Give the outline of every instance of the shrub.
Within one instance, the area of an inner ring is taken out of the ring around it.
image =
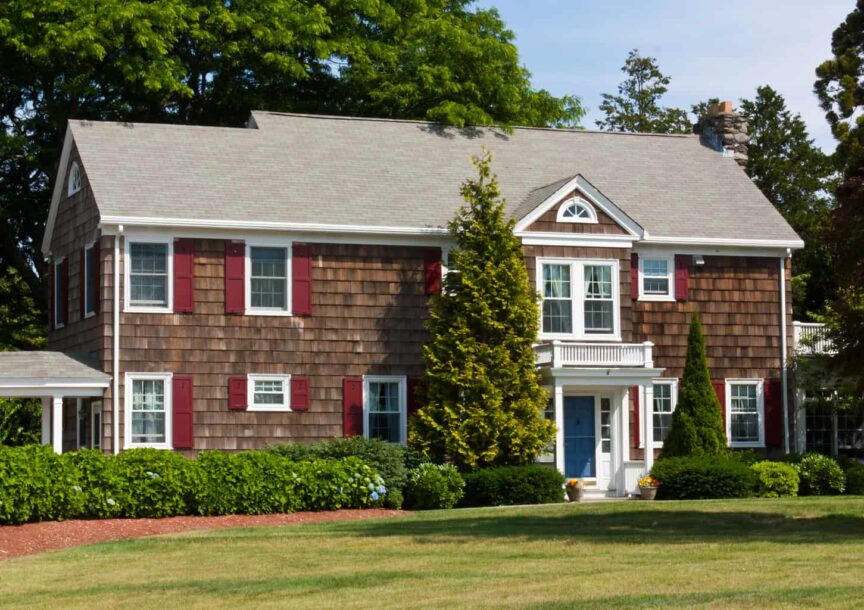
[[[795,464],[800,478],[799,495],[829,495],[842,494],[845,488],[846,477],[843,471],[835,460],[827,456],[816,453],[806,453]]]
[[[799,480],[797,469],[792,465],[779,462],[767,461],[760,461],[749,466],[756,476],[754,492],[758,496],[767,498],[797,496]]]
[[[424,463],[409,471],[405,489],[405,498],[407,507],[418,510],[439,509],[450,509],[464,496],[465,481],[453,465],[440,465],[429,463]]]
[[[82,495],[82,501],[79,512],[74,516],[78,518],[113,518],[122,516],[122,504],[118,501],[122,496],[123,483],[117,472],[112,460],[99,450],[83,449],[74,452],[63,454],[62,459],[68,463],[70,467],[76,470],[78,474],[78,482]]]
[[[105,501],[115,507],[117,502],[122,516],[132,518],[148,517],[155,518],[182,515],[194,513],[192,501],[192,462],[176,452],[145,448],[125,450],[111,459],[111,466],[119,479],[119,498],[113,498],[115,504],[111,504],[112,497]]]
[[[487,506],[554,503],[563,501],[563,490],[564,476],[555,469],[533,464],[522,466],[509,466],[488,468],[464,475],[465,485],[465,495],[460,505],[465,506]]]
[[[381,505],[386,497],[387,491],[384,479],[357,457],[349,457],[342,460],[318,460],[290,463],[291,470],[294,475],[300,507],[304,510],[318,511],[323,510],[333,510],[343,508],[361,508]]]
[[[656,461],[651,471],[651,475],[660,480],[661,484],[658,490],[658,499],[693,499],[746,497],[752,495],[755,483],[756,475],[747,465],[735,458],[714,456],[695,456],[691,457],[661,458]]]
[[[864,495],[864,465],[856,463],[852,463],[847,467],[846,474],[846,486],[845,493],[852,495]]]
[[[31,445],[20,447],[0,447],[0,523],[18,524],[30,521],[63,520],[81,513],[84,501],[76,470],[67,462],[61,459],[49,446]]]

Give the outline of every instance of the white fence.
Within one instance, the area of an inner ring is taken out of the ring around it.
[[[536,361],[538,365],[556,368],[575,366],[600,367],[638,367],[653,368],[653,343],[649,342],[635,344],[613,343],[579,343],[554,341],[535,346]]]
[[[836,353],[830,340],[827,336],[824,324],[816,323],[805,323],[797,321],[793,323],[793,334],[795,350],[800,354],[804,355],[821,354],[831,354]]]

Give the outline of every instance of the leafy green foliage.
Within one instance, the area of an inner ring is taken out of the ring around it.
[[[99,450],[83,449],[73,452],[62,454],[61,459],[77,472],[77,485],[82,497],[80,511],[68,516],[79,518],[115,518],[123,516],[131,504],[124,499],[124,488],[128,486],[122,477],[120,471],[113,459],[108,457]]]
[[[846,477],[846,484],[845,493],[852,495],[864,495],[864,465],[857,463],[849,465],[845,471]]]
[[[753,470],[741,461],[732,457],[713,455],[698,455],[700,456],[660,458],[652,466],[651,475],[661,482],[657,495],[658,499],[687,499],[736,498],[752,496],[756,480],[756,475]]]
[[[20,399],[0,398],[0,445],[11,446],[20,446],[39,443],[41,431],[41,402],[37,399]]]
[[[61,520],[79,513],[84,502],[76,470],[72,468],[47,446],[31,445],[23,447],[0,447],[0,524],[18,524],[30,521]]]
[[[465,496],[459,506],[490,506],[557,503],[563,501],[563,493],[564,476],[556,469],[535,464],[486,468],[464,475],[465,483]]]
[[[463,471],[491,465],[529,464],[554,436],[554,425],[540,417],[548,399],[535,364],[533,345],[537,338],[538,298],[529,282],[520,240],[513,234],[514,220],[506,217],[496,176],[491,173],[491,156],[487,151],[482,158],[473,159],[480,176],[464,182],[461,190],[466,203],[449,226],[454,245],[450,252],[449,269],[442,294],[432,298],[429,325],[430,341],[423,346],[426,380],[423,406],[411,421],[409,443],[435,462],[451,462]]]
[[[721,409],[717,396],[712,386],[707,364],[705,342],[698,314],[693,312],[688,338],[688,346],[683,374],[679,390],[678,404],[673,415],[672,426],[663,446],[662,457],[713,455],[721,455],[725,453],[727,444]]]
[[[797,469],[792,465],[780,462],[762,461],[749,466],[756,476],[754,492],[757,496],[771,498],[796,496],[799,488],[799,477]]]
[[[13,350],[31,350],[43,348],[46,342],[44,321],[38,313],[39,309],[34,301],[33,294],[30,287],[22,278],[20,273],[14,267],[8,267],[0,277],[0,351]]]
[[[464,495],[465,482],[457,469],[451,465],[441,465],[429,463],[424,463],[409,471],[405,489],[405,495],[406,507],[415,510],[446,509],[452,508]]]
[[[175,452],[144,448],[124,451],[111,459],[109,468],[113,469],[120,481],[119,498],[113,498],[115,503],[119,503],[122,516],[134,518],[145,517],[156,518],[188,514],[191,512],[192,502],[191,493],[192,485],[190,460]],[[117,505],[105,500],[110,505]]]
[[[816,453],[807,453],[800,456],[790,456],[789,459],[797,469],[800,479],[799,494],[803,496],[816,495],[834,495],[843,493],[846,483],[846,476],[836,460],[824,455]]]
[[[691,133],[692,127],[685,110],[672,107],[663,107],[659,105],[660,98],[667,92],[671,78],[660,71],[655,58],[641,56],[636,48],[629,53],[624,65],[621,69],[628,77],[618,86],[618,95],[602,94],[603,101],[598,108],[606,114],[605,120],[597,121],[598,128],[613,131],[641,132],[650,133]]]

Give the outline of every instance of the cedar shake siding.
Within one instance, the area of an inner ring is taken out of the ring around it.
[[[124,372],[165,372],[192,377],[194,401],[194,450],[211,449],[237,450],[258,448],[277,442],[306,442],[343,435],[343,378],[365,375],[404,375],[410,379],[422,376],[421,346],[425,342],[428,299],[424,289],[424,260],[426,248],[311,243],[312,299],[310,316],[226,315],[225,268],[226,241],[210,239],[194,239],[194,311],[186,314],[122,313],[120,396],[124,396]],[[228,378],[251,374],[282,374],[308,379],[308,409],[301,412],[256,412],[228,409]],[[121,419],[121,440],[125,435]]]
[[[562,202],[552,207],[526,228],[526,231],[541,232],[588,233],[626,235],[628,232],[598,207],[592,205],[597,215],[597,223],[573,222],[557,222],[557,216],[561,207],[566,206],[571,198],[580,194],[575,191],[564,198]]]

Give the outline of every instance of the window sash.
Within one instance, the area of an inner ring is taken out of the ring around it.
[[[602,453],[611,453],[611,402],[609,398],[601,398],[600,417],[600,426],[601,448]]]
[[[263,406],[285,405],[285,397],[285,385],[283,380],[253,380],[253,404]]]
[[[583,271],[585,284],[584,309],[584,326],[586,334],[611,334],[615,332],[614,323],[614,291],[612,273],[612,267],[608,265],[586,264]]]
[[[573,332],[573,308],[571,278],[573,273],[570,265],[558,264],[544,264],[542,267],[544,300],[542,308],[543,322],[543,332],[554,333],[564,333],[568,334]]]
[[[615,263],[606,261],[541,259],[538,263],[537,273],[541,297],[541,317],[539,321],[541,335],[580,338],[595,337],[615,337],[618,332],[618,289]]]
[[[402,442],[402,424],[403,410],[401,402],[401,382],[395,381],[369,381],[367,387],[367,419],[368,425],[367,434],[368,438],[379,438],[388,442],[397,443]]]
[[[250,307],[256,309],[283,310],[287,309],[287,248],[281,247],[250,247]]]
[[[731,442],[754,443],[760,441],[760,421],[757,390],[756,384],[732,384],[730,388],[730,438]]]
[[[155,307],[163,307],[168,305],[168,244],[160,243],[132,242],[129,247],[129,258],[130,304],[134,306]]]
[[[148,444],[165,443],[167,439],[166,429],[167,417],[167,407],[165,397],[165,381],[161,379],[132,379],[131,430],[131,443],[136,444]]]

